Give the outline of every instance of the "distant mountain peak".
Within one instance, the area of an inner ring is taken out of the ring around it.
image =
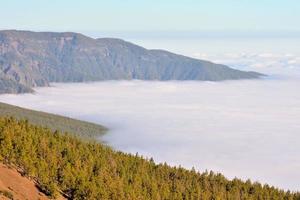
[[[48,86],[50,82],[78,82],[91,81],[114,80],[129,80],[133,79],[148,80],[158,80],[162,81],[173,80],[183,80],[216,81],[240,79],[251,79],[258,78],[263,75],[255,72],[246,72],[233,69],[226,66],[175,54],[162,50],[149,50],[121,39],[111,38],[102,38],[94,39],[86,36],[79,33],[67,32],[58,33],[54,32],[40,32],[9,30],[0,31],[0,93],[15,93],[30,92],[32,87],[39,86]]]

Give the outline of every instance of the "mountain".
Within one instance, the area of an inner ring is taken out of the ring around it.
[[[49,82],[77,82],[126,79],[125,80],[137,79],[146,80],[199,80],[216,81],[236,79],[248,79],[259,78],[262,74],[254,72],[246,72],[232,69],[224,65],[216,64],[207,61],[199,60],[175,54],[161,50],[148,50],[144,48],[119,39],[105,38],[95,39],[76,33],[68,32],[62,33],[7,30],[0,32],[0,93],[16,93],[31,92],[33,87],[40,86],[49,86]]]

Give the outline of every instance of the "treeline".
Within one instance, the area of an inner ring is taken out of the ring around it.
[[[181,168],[171,167],[166,164],[155,164],[152,159],[148,160],[136,155],[131,155],[120,152],[117,152],[106,146],[92,141],[84,141],[68,134],[64,133],[54,132],[49,129],[29,124],[27,121],[19,121],[13,118],[0,118],[0,161],[20,168],[25,175],[35,179],[41,189],[49,196],[54,197],[60,192],[70,199],[91,199],[142,200],[153,199],[157,200],[182,199],[197,200],[244,200],[248,199],[253,200],[300,200],[300,194],[296,193],[286,192],[267,185],[262,185],[259,183],[244,182],[238,179],[228,180],[220,174],[216,174],[212,172],[199,173],[194,170],[188,170]]]
[[[74,119],[58,115],[37,111],[27,109],[7,104],[3,103],[0,103],[0,117],[13,117],[19,120],[23,119],[27,119],[31,124],[45,127],[49,127],[52,131],[59,130],[63,132],[68,132],[79,137],[87,139],[93,139],[98,138],[104,134],[108,129],[103,126],[92,123]]]

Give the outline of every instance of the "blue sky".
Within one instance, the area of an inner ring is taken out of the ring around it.
[[[28,0],[24,1],[16,0],[4,0],[1,2],[0,23],[0,29],[17,29],[59,31],[99,32],[103,31],[112,32],[124,31],[131,32],[141,31],[142,32],[156,31],[173,32],[179,31],[198,32],[204,31],[243,32],[300,32],[300,0],[180,0],[111,0],[107,1],[97,0]]]

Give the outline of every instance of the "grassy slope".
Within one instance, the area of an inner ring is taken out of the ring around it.
[[[54,131],[57,130],[64,132],[68,132],[81,137],[88,138],[92,138],[100,136],[104,134],[108,129],[103,126],[99,125],[74,119],[57,115],[47,113],[43,112],[35,111],[3,103],[0,103],[0,117],[13,117],[19,119],[27,119],[31,124],[38,125],[49,128]]]

